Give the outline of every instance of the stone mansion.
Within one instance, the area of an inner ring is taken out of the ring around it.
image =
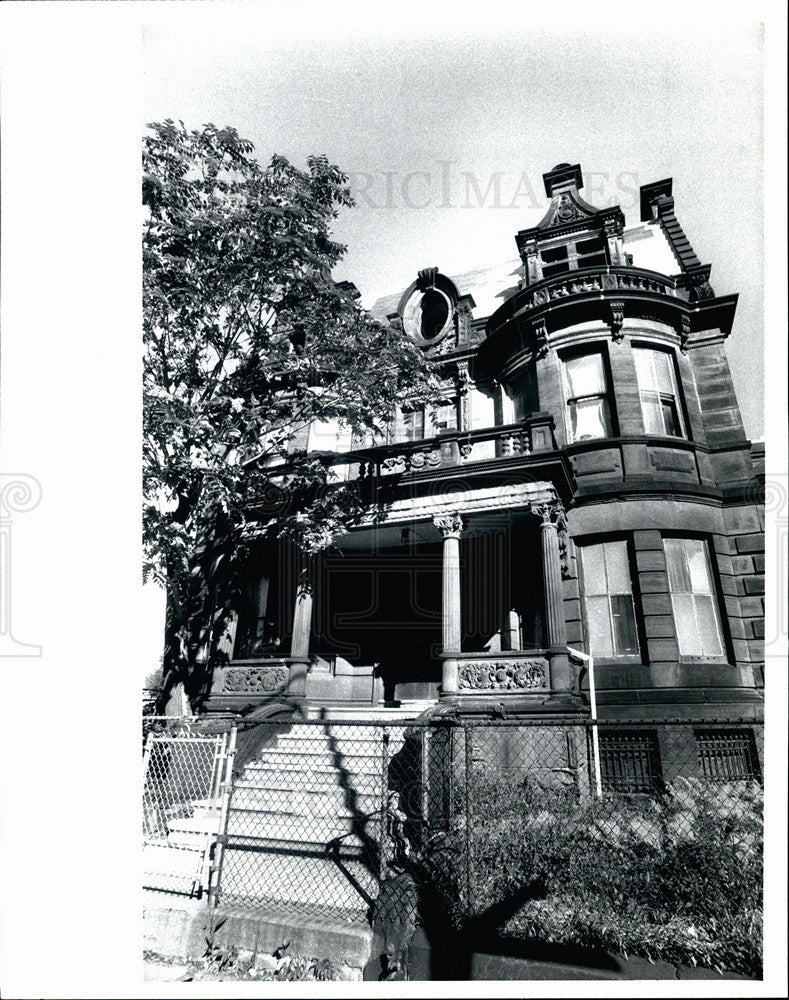
[[[598,209],[584,201],[581,166],[561,163],[544,175],[547,209],[540,223],[515,235],[519,259],[452,278],[436,267],[420,269],[409,287],[377,302],[371,311],[419,345],[442,378],[445,398],[433,408],[398,412],[382,436],[361,440],[329,424],[305,428],[293,446],[326,453],[338,480],[366,478],[374,500],[369,514],[318,556],[310,566],[312,587],[299,589],[296,561],[285,543],[266,543],[250,568],[248,593],[225,647],[229,660],[215,669],[207,711],[281,711],[286,706],[368,718],[409,718],[430,711],[554,718],[588,714],[593,681],[599,718],[608,720],[761,719],[763,700],[764,573],[763,448],[745,435],[724,348],[734,326],[738,296],[715,294],[710,265],[700,262],[675,213],[671,178],[640,187],[640,220],[627,225],[620,207]]]

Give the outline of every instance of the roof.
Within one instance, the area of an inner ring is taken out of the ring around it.
[[[519,290],[519,282],[523,276],[523,263],[516,257],[491,266],[479,268],[450,276],[461,295],[472,295],[475,304],[472,312],[475,319],[482,319],[491,315],[509,298]],[[633,254],[635,266],[669,275],[677,273],[678,267],[659,225],[655,223],[641,223],[626,229],[623,234],[625,248]],[[377,300],[370,308],[372,315],[382,323],[397,310],[405,287]]]

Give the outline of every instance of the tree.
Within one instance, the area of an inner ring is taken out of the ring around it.
[[[345,176],[323,156],[310,156],[306,172],[275,155],[266,168],[253,156],[253,146],[233,129],[207,125],[193,132],[169,120],[150,125],[143,145],[144,513],[145,576],[167,588],[167,614],[163,668],[165,691],[171,695],[181,684],[191,698],[200,698],[211,678],[202,651],[214,648],[225,629],[240,588],[245,560],[253,543],[266,535],[288,533],[304,552],[316,551],[365,504],[357,484],[330,485],[328,456],[293,452],[297,431],[315,420],[338,420],[357,433],[375,432],[399,403],[419,405],[434,396],[434,381],[418,349],[397,331],[374,320],[358,305],[351,286],[333,281],[330,273],[346,252],[330,235],[338,210],[353,205]],[[287,477],[270,467],[276,459],[288,459]]]

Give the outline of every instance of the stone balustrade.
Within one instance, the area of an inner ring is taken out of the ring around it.
[[[592,268],[569,272],[543,280],[523,289],[518,298],[518,308],[543,305],[573,295],[604,292],[642,292],[677,297],[676,283],[673,279],[655,272],[631,267],[612,267]]]
[[[362,478],[419,473],[445,467],[454,467],[481,461],[529,455],[557,450],[552,414],[538,413],[528,417],[522,422],[496,427],[466,431],[456,430],[425,440],[392,444],[365,451],[366,459],[359,463],[358,477]],[[355,478],[352,472],[346,478]]]

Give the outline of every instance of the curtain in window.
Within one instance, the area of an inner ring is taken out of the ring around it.
[[[671,597],[680,654],[691,656],[720,656],[724,653],[709,558],[705,543],[699,539],[665,538],[664,543]]]
[[[576,441],[610,436],[610,426],[603,359],[599,353],[591,353],[566,360],[564,368],[566,379],[571,440]]]

